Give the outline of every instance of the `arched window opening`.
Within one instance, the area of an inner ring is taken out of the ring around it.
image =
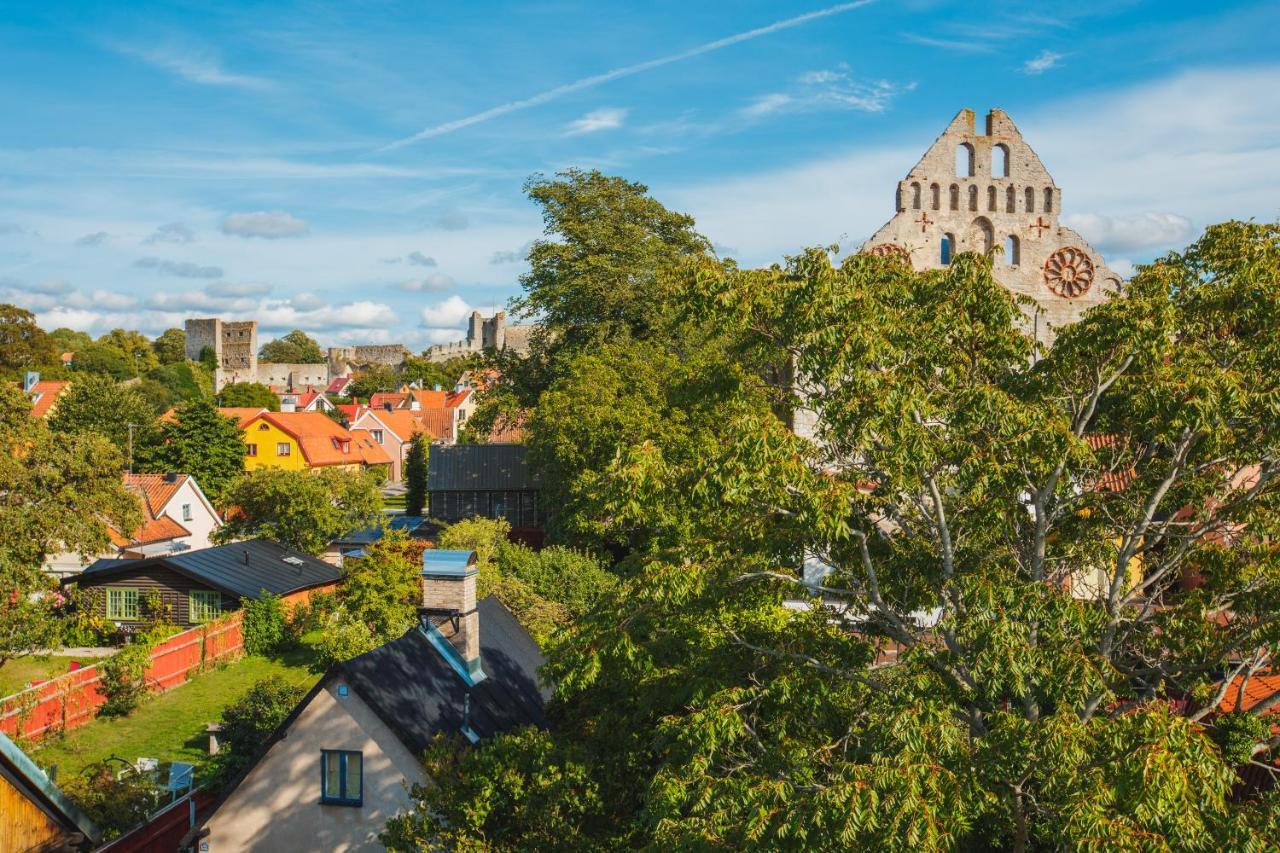
[[[899,212],[905,210],[905,207],[903,203],[903,191],[901,186],[899,186],[896,191],[895,199],[896,203],[896,208]]]
[[[977,211],[978,207],[978,188],[974,185],[969,186],[969,211]]]
[[[1034,212],[1034,189],[1028,186],[1025,190],[1025,198],[1026,212],[1029,213]]]
[[[1015,235],[1010,235],[1005,238],[1004,249],[1005,262],[1008,266],[1015,267],[1020,264],[1020,242]]]
[[[993,185],[988,187],[988,210],[992,212],[997,210],[997,188]]]
[[[1009,150],[1007,146],[1003,144],[998,144],[992,147],[992,158],[991,173],[993,177],[1009,177]]]
[[[994,233],[992,225],[990,221],[983,217],[980,217],[974,221],[972,231],[975,243],[981,247],[981,251],[985,254],[989,254],[993,248],[994,238]]]
[[[951,263],[955,250],[955,240],[954,236],[948,233],[943,235],[940,246],[940,263],[947,266]]]
[[[958,185],[952,184],[950,187],[950,210],[956,211],[960,209],[959,206],[960,197]]]
[[[940,210],[940,187],[936,182],[930,186],[931,196],[931,206],[934,211]]]
[[[1016,213],[1016,190],[1011,186],[1006,189],[1006,213]]]
[[[914,182],[911,184],[912,192],[912,205],[913,209],[921,209],[921,186],[918,182]]]
[[[973,146],[967,143],[958,144],[955,154],[955,161],[956,175],[960,177],[971,177],[974,175],[975,163],[975,154]]]
[[[1054,197],[1053,188],[1045,188],[1044,193],[1044,210],[1046,213],[1053,212]]]

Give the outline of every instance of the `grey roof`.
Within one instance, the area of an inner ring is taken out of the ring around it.
[[[535,490],[541,487],[539,480],[526,461],[527,449],[524,445],[505,444],[465,445],[431,445],[428,469],[427,491],[514,490]]]
[[[122,571],[155,566],[166,567],[214,587],[244,598],[258,599],[262,590],[278,596],[339,580],[342,576],[339,569],[306,553],[297,551],[270,540],[256,539],[221,546],[143,559],[121,560],[98,560],[69,581],[80,583],[105,579]]]
[[[551,692],[538,684],[537,673],[544,660],[537,644],[495,597],[490,596],[477,604],[480,627],[481,664],[486,677],[472,687],[417,626],[398,639],[344,663],[336,669],[415,755],[422,752],[436,733],[459,734],[464,722],[464,701],[469,691],[471,697],[469,725],[482,739],[527,723],[545,727],[544,704]]]
[[[402,530],[411,537],[426,519],[422,516],[412,516],[401,514],[385,516],[385,528],[382,524],[356,529],[347,533],[334,540],[331,544],[342,545],[367,545],[372,544],[382,538],[386,530]]]

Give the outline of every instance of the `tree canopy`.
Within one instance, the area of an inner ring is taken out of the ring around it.
[[[264,344],[259,350],[259,359],[265,362],[293,364],[306,363],[324,363],[326,358],[317,341],[301,330],[294,330],[279,338]]]
[[[193,477],[210,500],[220,506],[227,492],[244,471],[245,445],[242,432],[235,419],[221,415],[210,401],[198,400],[177,407],[173,420],[161,425],[161,441],[153,465],[156,470],[186,473]]]
[[[171,328],[166,330],[152,342],[152,347],[158,360],[161,365],[170,365],[182,363],[186,358],[186,338],[184,329],[176,328]]]
[[[266,386],[255,382],[233,382],[224,386],[217,396],[219,406],[228,407],[264,408],[272,411],[280,411],[280,398]]]
[[[1269,671],[1280,642],[1280,563],[1271,544],[1280,530],[1280,226],[1233,223],[1211,227],[1197,244],[1142,268],[1120,293],[1037,352],[1017,301],[992,278],[990,258],[962,254],[946,269],[915,273],[902,259],[854,255],[835,267],[826,251],[810,251],[768,270],[741,271],[704,261],[682,294],[688,313],[737,337],[744,364],[792,359],[794,381],[773,390],[783,414],[804,406],[818,417],[814,442],[795,436],[781,420],[728,393],[715,439],[691,443],[659,433],[622,447],[581,495],[581,509],[604,536],[626,534],[621,586],[552,645],[546,674],[557,686],[552,732],[517,732],[463,753],[442,742],[428,756],[428,775],[466,783],[414,790],[422,808],[390,827],[394,849],[438,841],[505,848],[1057,849],[1265,849],[1280,829],[1277,795],[1233,797],[1237,768],[1274,761],[1278,743],[1260,716],[1280,706],[1280,693],[1251,706],[1240,702],[1244,680]]]
[[[0,369],[14,375],[29,370],[36,370],[57,360],[54,345],[46,333],[36,324],[34,313],[10,304],[0,304]]]
[[[144,469],[152,461],[159,445],[160,431],[156,411],[137,386],[121,383],[102,375],[83,375],[75,378],[63,393],[49,418],[49,427],[56,431],[70,433],[96,433],[110,440],[120,451],[125,463]]]
[[[224,493],[224,502],[235,509],[229,513],[225,525],[214,534],[221,542],[260,537],[271,539],[302,551],[320,555],[333,539],[350,532],[372,526],[381,520],[382,497],[373,478],[359,472],[325,469],[317,473],[276,469],[257,469],[238,479]]]

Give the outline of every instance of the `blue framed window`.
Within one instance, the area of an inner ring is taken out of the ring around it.
[[[363,766],[362,753],[358,751],[322,750],[321,771],[321,803],[326,804],[353,806],[361,806],[363,793]]]

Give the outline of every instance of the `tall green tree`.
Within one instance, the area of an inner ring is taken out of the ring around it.
[[[295,330],[279,338],[268,342],[260,348],[259,357],[263,362],[278,363],[323,363],[326,359],[317,341],[301,330]]]
[[[398,638],[415,623],[417,607],[421,605],[422,567],[418,549],[412,548],[408,536],[402,531],[388,531],[366,550],[366,555],[360,558],[349,558],[344,561],[345,576],[340,593],[342,603],[350,617],[364,623],[379,644]]]
[[[129,377],[140,377],[159,366],[160,362],[150,340],[137,331],[119,329],[115,329],[97,339],[97,343],[122,352],[129,367]]]
[[[110,440],[120,451],[125,463],[143,469],[152,462],[159,446],[160,432],[157,412],[136,386],[116,382],[107,376],[85,375],[76,378],[62,395],[49,420],[52,430],[70,433],[96,433]]]
[[[163,423],[161,427],[161,441],[152,467],[157,470],[185,473],[195,478],[203,491],[217,505],[221,505],[228,491],[244,472],[245,445],[242,432],[234,419],[221,415],[210,401],[198,400],[177,407],[172,421]]]
[[[186,343],[185,330],[178,328],[171,328],[166,330],[152,342],[152,348],[160,364],[165,365],[181,364],[186,358]]]
[[[12,374],[38,369],[43,366],[55,363],[58,358],[53,344],[48,335],[36,324],[34,313],[10,304],[0,304],[0,368]]]
[[[352,397],[367,400],[375,393],[384,392],[394,392],[400,388],[402,381],[398,374],[391,368],[385,365],[375,364],[361,370],[347,386],[346,393]]]
[[[427,487],[429,438],[420,434],[414,437],[405,459],[404,476],[406,487],[406,514],[419,517],[424,513],[428,500]]]
[[[135,377],[135,371],[139,365],[123,350],[109,343],[92,342],[73,352],[72,370],[78,373],[101,375],[117,380],[123,380]]]
[[[213,399],[212,382],[212,375],[200,362],[188,361],[180,361],[176,363],[164,364],[147,374],[146,378],[162,385],[173,403]]]
[[[41,569],[46,558],[54,552],[71,551],[88,556],[102,553],[110,548],[107,523],[121,530],[134,530],[141,521],[137,498],[125,490],[120,474],[122,462],[119,452],[105,438],[93,433],[66,433],[49,428],[44,420],[28,417],[29,403],[17,388],[4,383],[0,388],[0,490],[5,499],[0,502],[0,666],[12,658],[57,645],[60,627],[56,582]]]
[[[215,535],[221,543],[261,536],[313,554],[321,554],[333,539],[352,531],[372,526],[382,519],[382,498],[373,477],[362,473],[325,469],[318,473],[277,469],[258,469],[235,481],[224,493],[224,502],[236,509],[229,513],[226,523]]]
[[[624,562],[620,590],[553,646],[545,675],[558,684],[552,733],[523,733],[461,755],[441,745],[428,767],[468,778],[469,801],[437,788],[416,792],[423,808],[392,827],[396,839],[532,848],[556,825],[565,848],[1008,849],[1266,849],[1280,830],[1280,799],[1233,797],[1237,768],[1274,761],[1278,744],[1263,716],[1280,705],[1280,692],[1251,706],[1239,701],[1243,680],[1269,670],[1280,641],[1280,562],[1273,548],[1280,514],[1280,226],[1230,223],[1209,228],[1198,243],[1142,269],[1124,289],[1037,353],[1017,302],[992,277],[989,259],[962,254],[947,269],[917,273],[900,259],[857,255],[835,268],[824,251],[811,251],[769,270],[729,271],[708,265],[689,288],[689,311],[737,330],[751,346],[795,358],[790,403],[817,413],[816,442],[797,438],[776,418],[728,411],[720,440],[672,455],[658,438],[620,452],[597,487],[594,516],[611,526],[651,530]],[[802,582],[804,558],[829,566],[830,574]],[[537,809],[504,808],[532,789]],[[547,771],[581,781],[571,786],[548,784]]]
[[[255,382],[232,382],[223,387],[216,397],[220,406],[231,407],[263,408],[273,411],[280,411],[280,398],[266,386]]]

